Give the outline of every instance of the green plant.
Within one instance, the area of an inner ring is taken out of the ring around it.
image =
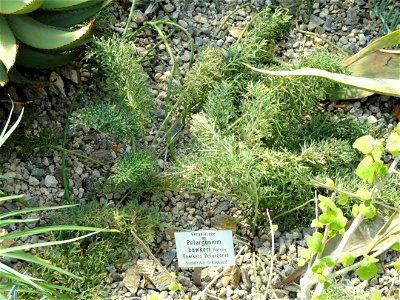
[[[376,40],[355,54],[345,60],[342,64],[340,72],[333,73],[328,71],[314,68],[303,68],[291,71],[272,71],[255,68],[245,63],[244,64],[251,69],[264,74],[284,76],[316,76],[329,79],[340,84],[332,88],[328,97],[331,99],[347,99],[362,98],[376,93],[400,97],[400,81],[398,71],[400,67],[400,52],[391,50],[383,50],[386,48],[400,44],[400,29],[386,35]],[[341,74],[347,72],[350,74]]]
[[[331,178],[324,184],[317,183],[317,185],[334,191],[330,197],[318,195],[318,206],[321,211],[313,221],[311,226],[317,228],[313,235],[306,239],[308,248],[302,251],[301,265],[308,262],[308,267],[304,276],[301,280],[301,299],[327,299],[326,291],[332,283],[332,278],[356,269],[356,274],[363,280],[369,280],[377,274],[378,269],[376,265],[378,261],[377,257],[390,249],[400,252],[400,213],[398,209],[390,213],[384,211],[388,208],[382,209],[377,202],[378,198],[389,178],[400,174],[397,169],[400,158],[400,126],[397,126],[397,130],[391,132],[386,139],[376,139],[369,135],[358,138],[352,146],[364,155],[355,172],[360,179],[370,184],[370,188],[359,187],[355,193],[348,192],[337,188]],[[352,206],[352,214],[354,218],[351,222],[345,217],[340,206],[345,206],[351,197],[358,202]],[[386,165],[382,159],[385,152],[390,153],[394,159]],[[337,263],[342,263],[343,269],[335,272],[334,268]],[[400,271],[400,259],[395,262],[394,267]],[[357,258],[362,256],[364,258],[355,263]],[[312,294],[311,290],[314,285],[316,286]],[[317,230],[322,228],[323,234]]]
[[[40,267],[35,269],[34,273],[39,275],[48,282],[62,282],[65,286],[78,292],[73,298],[77,300],[92,299],[104,299],[112,293],[105,282],[107,275],[106,268],[111,265],[119,269],[128,261],[132,260],[135,254],[140,252],[136,242],[130,233],[132,229],[146,243],[152,242],[160,225],[160,217],[156,209],[143,206],[133,199],[123,205],[118,205],[114,208],[101,206],[95,201],[55,213],[50,219],[50,224],[68,223],[77,226],[112,227],[120,231],[118,235],[110,233],[79,241],[66,245],[51,248],[40,251],[42,257],[58,264],[63,268],[77,275],[82,276],[83,280],[77,282],[59,273]],[[58,239],[63,238],[72,238],[76,235],[71,232],[63,232],[54,237]]]
[[[68,243],[76,241],[93,235],[103,230],[94,227],[72,226],[46,226],[9,232],[9,226],[13,224],[21,224],[38,221],[39,217],[29,218],[18,218],[26,214],[33,213],[34,215],[38,212],[69,208],[76,205],[65,205],[61,206],[28,208],[0,214],[0,227],[3,228],[3,233],[0,239],[1,244],[0,249],[0,258],[14,259],[38,266],[41,266],[59,272],[76,280],[82,280],[80,277],[53,265],[37,256],[27,253],[27,250],[43,247]],[[73,290],[45,282],[38,278],[32,277],[29,269],[24,271],[15,269],[0,261],[0,299],[6,299],[6,293],[8,293],[8,297],[15,297],[18,291],[46,296],[49,299],[72,299],[64,293],[73,293]],[[45,233],[55,232],[56,231],[94,231],[91,233],[66,240],[35,243],[29,244],[12,245],[15,240]],[[17,127],[23,115],[23,108],[18,119],[11,128],[7,130],[11,117],[14,106],[12,102],[12,108],[8,119],[3,130],[0,135],[0,148]],[[6,196],[0,197],[0,202],[16,200],[21,200],[22,195],[17,196]],[[107,230],[111,232],[115,230]],[[8,244],[9,246],[3,246]]]
[[[4,86],[9,80],[13,81],[19,79],[19,72],[14,68],[15,64],[27,67],[40,68],[52,67],[64,64],[77,58],[80,52],[70,50],[85,43],[89,40],[88,35],[92,26],[92,20],[86,25],[74,30],[68,29],[92,17],[112,1],[108,0],[84,0],[68,1],[46,0],[0,0],[0,29],[1,33],[0,42],[0,87]]]
[[[388,0],[371,0],[370,10],[372,10],[377,17],[382,21],[382,28],[385,35],[395,30],[400,23],[400,13],[396,9],[394,1]]]

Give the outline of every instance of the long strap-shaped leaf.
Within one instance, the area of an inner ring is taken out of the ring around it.
[[[45,25],[26,15],[15,15],[11,16],[7,16],[7,20],[16,37],[27,45],[40,49],[48,49],[48,50],[61,48],[71,44],[78,40],[80,40],[88,34],[93,23],[91,22],[87,25],[80,28],[74,31],[69,31],[65,29]]]
[[[1,214],[0,215],[0,220],[6,218],[13,216],[20,215],[32,212],[43,211],[47,211],[61,209],[73,207],[77,206],[79,204],[70,204],[72,205],[53,206],[43,207],[25,208],[27,209],[15,210],[7,213]],[[10,199],[17,199],[21,197],[19,196],[12,196],[14,197]],[[1,201],[4,199],[0,198],[0,202]]]
[[[44,0],[0,0],[0,14],[24,14],[29,13],[37,9],[43,4]]]
[[[255,71],[265,74],[281,76],[315,76],[325,78],[342,84],[351,86],[363,89],[377,93],[387,95],[399,97],[400,95],[400,80],[390,79],[371,78],[351,76],[343,74],[333,73],[326,71],[318,69],[310,68],[306,68],[290,71],[272,71],[260,69],[251,66],[245,63],[242,64]]]
[[[105,0],[45,0],[43,4],[41,5],[41,9],[56,10],[62,10],[74,8],[80,8],[89,6],[103,2]]]

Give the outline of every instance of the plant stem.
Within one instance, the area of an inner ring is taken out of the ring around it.
[[[268,218],[271,234],[271,253],[270,266],[270,270],[266,288],[265,293],[263,297],[263,299],[267,300],[268,291],[271,285],[272,278],[273,272],[273,266],[274,260],[273,262],[275,245],[274,238],[274,232],[273,225],[269,212],[268,208],[266,211],[266,214]]]
[[[132,19],[133,14],[136,3],[136,0],[132,0],[132,4],[131,6],[129,15],[127,20],[126,23],[122,36],[123,39],[126,38],[127,32]]]

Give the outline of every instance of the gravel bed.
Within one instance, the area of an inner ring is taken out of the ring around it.
[[[243,27],[253,15],[267,5],[281,5],[296,14],[300,30],[316,33],[319,37],[305,34],[294,29],[281,44],[278,53],[286,60],[292,60],[316,47],[329,47],[325,39],[350,52],[355,52],[380,35],[380,22],[368,9],[368,1],[360,0],[349,1],[333,0],[322,0],[312,1],[311,14],[306,12],[306,7],[295,9],[291,0],[271,1],[252,0],[251,4],[240,10],[229,19],[219,34],[213,39],[216,29],[229,13],[245,2],[241,0],[210,1],[188,0],[170,1],[164,5],[165,11],[176,17],[178,24],[187,29],[194,39],[196,50],[209,42],[216,47],[228,48],[235,40],[227,30],[232,27]],[[296,299],[295,286],[278,286],[282,279],[296,269],[298,253],[305,246],[305,238],[312,233],[309,228],[275,233],[275,249],[271,249],[272,243],[268,232],[261,232],[254,236],[249,227],[242,221],[241,212],[226,199],[208,194],[194,195],[165,191],[163,195],[153,195],[152,201],[159,203],[163,221],[171,226],[191,230],[217,228],[220,220],[231,220],[235,241],[235,254],[244,246],[243,253],[236,258],[236,264],[226,275],[226,279],[217,281],[208,291],[209,299],[257,299],[256,280],[254,275],[253,252],[267,265],[273,252],[275,272],[272,278],[276,299]],[[29,204],[33,206],[58,205],[63,196],[60,150],[43,148],[35,148],[32,156],[10,152],[0,157],[1,168],[0,174],[14,178],[1,182],[0,191],[10,194],[24,194]],[[101,162],[100,167],[76,156],[69,155],[67,159],[69,184],[72,189],[72,201],[84,202],[85,193],[96,183],[106,180],[112,165],[118,157],[130,149],[129,144],[123,143],[117,145],[106,135],[79,126],[68,131],[68,147]],[[169,231],[159,233],[151,249],[160,249],[156,256],[169,272],[175,272],[179,282],[187,294],[195,295],[205,287],[222,268],[206,268],[202,270],[180,269],[177,265],[174,240]],[[62,133],[66,118],[68,101],[59,101],[56,91],[36,95],[33,105],[27,108],[25,123],[31,124],[28,134],[35,135],[42,134],[46,128]],[[368,99],[340,102],[345,105],[338,109],[333,102],[326,109],[335,113],[344,112],[371,124],[377,124],[381,129],[396,126],[396,122],[390,114],[393,108],[394,101],[385,96],[377,96]],[[156,291],[165,299],[182,299],[179,292],[159,291],[154,284],[142,281],[136,293],[126,287],[130,266],[137,262],[133,260],[126,263],[122,271],[109,265],[107,280],[110,286],[119,295],[119,300],[139,300]],[[159,122],[164,117],[163,103],[170,66],[166,52],[156,65],[145,64],[144,68],[153,80],[153,91],[157,98]],[[399,275],[393,270],[380,268],[378,277],[366,282],[347,275],[344,280],[363,289],[376,286],[384,293],[393,284],[395,289],[400,289]],[[172,45],[184,74],[187,69],[190,56],[190,46],[185,36],[178,32],[172,37]],[[122,7],[117,3],[110,9],[116,20],[111,29],[121,34],[126,23],[129,5]],[[152,17],[163,18],[165,13],[160,9],[157,15],[144,15],[147,5],[143,4],[135,12],[130,26],[133,30]],[[111,205],[121,199],[121,194],[98,195],[100,204]],[[150,36],[137,41],[137,51],[144,51],[153,41]],[[70,80],[64,80],[66,98],[75,93],[75,85]],[[267,271],[258,264],[257,271],[262,280],[261,291],[264,292]],[[0,205],[0,213],[18,209],[17,204],[5,203]],[[389,262],[395,260],[395,253],[388,253],[380,260]],[[141,261],[150,259],[144,251],[136,257]],[[169,164],[161,159],[158,166],[162,169]],[[182,152],[185,139],[177,143]],[[151,130],[144,142],[152,140]],[[12,230],[18,229],[16,225],[11,225]],[[35,226],[37,222],[26,225]]]

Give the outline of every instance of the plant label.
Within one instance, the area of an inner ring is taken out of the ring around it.
[[[178,262],[179,267],[184,268],[195,267],[226,266],[235,265],[235,259],[232,236],[232,231],[228,230],[207,230],[205,231],[181,232],[175,232],[174,234],[175,238]]]

